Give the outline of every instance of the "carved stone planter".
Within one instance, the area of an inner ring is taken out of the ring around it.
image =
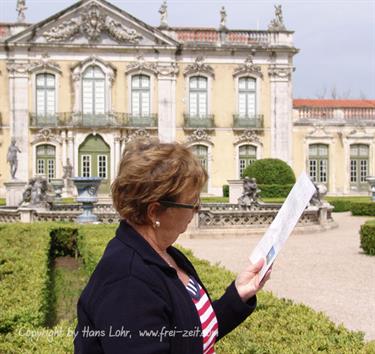
[[[367,177],[366,178],[366,179],[370,186],[372,201],[375,202],[375,176],[369,176]]]
[[[97,202],[97,192],[102,179],[98,177],[76,177],[71,179],[76,187],[77,189],[78,196],[76,197],[76,201],[82,203],[83,213],[77,217],[76,221],[79,223],[91,223],[98,222],[97,216],[93,214],[93,204]]]

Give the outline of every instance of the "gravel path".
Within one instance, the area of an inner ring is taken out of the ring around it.
[[[265,286],[265,290],[271,291],[277,296],[291,299],[298,303],[303,303],[318,311],[322,311],[338,324],[342,322],[347,329],[364,331],[366,340],[375,340],[375,256],[370,257],[364,254],[359,246],[359,227],[370,217],[354,217],[347,213],[334,213],[333,217],[340,227],[324,232],[293,235],[289,238],[285,247],[279,255],[274,266],[271,279]],[[189,239],[182,237],[178,240],[179,244],[192,250],[197,257],[216,262],[237,273],[245,267],[248,261],[247,257],[261,237],[260,235],[247,237],[208,239]]]

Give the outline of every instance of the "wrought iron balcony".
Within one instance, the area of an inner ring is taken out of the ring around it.
[[[252,128],[259,129],[263,128],[263,115],[246,115],[234,114],[233,117],[233,128],[236,129],[245,129]]]
[[[97,127],[101,128],[110,127],[116,127],[120,125],[117,120],[115,114],[111,112],[106,113],[92,114],[88,114],[79,112],[71,114],[71,119],[68,124],[69,126],[78,127],[88,128]]]
[[[30,119],[29,123],[31,128],[39,128],[56,127],[66,126],[67,122],[70,118],[71,114],[69,113],[62,113],[46,114],[34,113],[30,113],[29,115]]]
[[[188,128],[187,129],[191,128],[193,129],[198,128],[202,128],[211,129],[215,128],[214,119],[214,115],[199,115],[201,116],[186,114],[185,112],[184,117],[184,128]]]
[[[118,121],[121,126],[129,128],[157,128],[158,126],[158,115],[156,114],[142,114],[122,113],[116,113],[116,116]]]

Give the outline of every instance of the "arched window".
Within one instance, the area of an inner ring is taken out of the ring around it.
[[[244,145],[239,147],[239,173],[240,179],[243,175],[243,173],[246,168],[247,167],[253,162],[256,160],[256,147],[252,145]]]
[[[82,79],[82,99],[83,115],[103,115],[105,112],[105,74],[99,66],[95,65],[91,65],[84,71]]]
[[[145,75],[133,75],[132,78],[131,87],[132,91],[131,96],[131,110],[132,116],[137,117],[149,117],[151,109],[150,108],[150,77]]]
[[[36,113],[37,119],[41,121],[38,123],[47,123],[51,120],[55,121],[56,106],[55,81],[55,75],[47,73],[36,74]]]
[[[238,109],[239,119],[243,118],[254,119],[256,115],[256,79],[249,77],[243,77],[239,78],[238,87],[239,92],[238,93]]]
[[[192,117],[206,118],[208,113],[208,81],[206,77],[202,76],[194,76],[190,77],[189,84],[189,115]]]
[[[36,173],[41,175],[45,175],[50,183],[51,179],[56,177],[56,150],[54,146],[49,144],[46,144],[37,146],[36,151]]]
[[[366,179],[368,175],[369,169],[369,146],[365,144],[351,144],[350,147],[350,184],[352,190],[367,190],[368,186]]]
[[[204,145],[195,145],[191,147],[194,154],[199,160],[201,164],[207,172],[208,170],[208,148]],[[207,192],[207,184],[206,184],[203,189],[203,192]]]
[[[328,155],[329,147],[325,144],[311,144],[309,147],[309,162],[308,160],[309,168],[309,174],[311,178],[314,182],[328,184],[328,168],[329,164]]]

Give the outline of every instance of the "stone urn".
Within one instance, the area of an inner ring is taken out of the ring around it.
[[[91,223],[98,222],[97,216],[93,214],[93,208],[98,199],[97,196],[97,192],[102,179],[103,178],[97,177],[75,177],[71,179],[77,189],[77,193],[76,201],[82,203],[83,213],[77,217],[76,221],[79,223]]]
[[[57,201],[61,201],[62,197],[63,187],[64,189],[64,183],[63,179],[59,179],[55,178],[56,179],[51,179],[50,183],[52,186],[55,192],[55,200]]]
[[[375,202],[375,176],[369,176],[367,177],[366,178],[366,179],[370,186],[372,201]]]

